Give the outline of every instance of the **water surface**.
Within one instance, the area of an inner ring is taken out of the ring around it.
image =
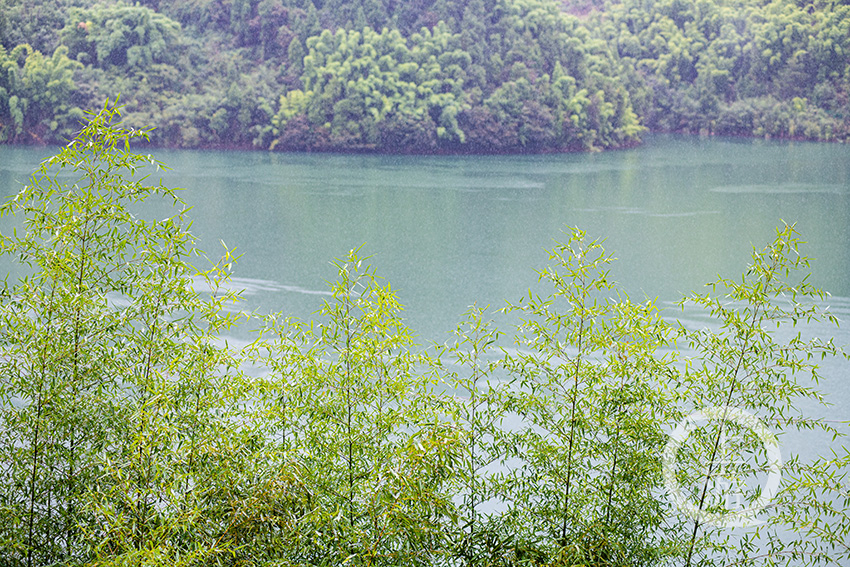
[[[506,299],[517,300],[538,280],[533,269],[546,265],[546,252],[567,226],[581,227],[593,238],[606,238],[605,247],[618,258],[611,275],[634,298],[654,297],[665,306],[721,275],[738,278],[749,262],[753,247],[765,247],[783,222],[795,223],[813,261],[813,281],[833,294],[832,308],[847,320],[850,307],[850,145],[652,135],[642,147],[615,152],[533,156],[392,156],[153,150],[154,155],[173,169],[169,172],[150,172],[169,186],[184,187],[183,199],[192,206],[193,231],[210,257],[220,253],[222,241],[242,254],[235,272],[237,286],[245,288],[245,309],[276,311],[307,318],[318,309],[336,272],[330,261],[359,246],[380,275],[392,284],[406,308],[404,317],[422,342],[444,341],[470,303],[501,307]],[[55,150],[0,146],[0,193],[12,195],[40,161]],[[846,363],[828,366],[832,418],[850,419]],[[669,316],[702,321],[696,314],[669,308]],[[847,326],[837,333],[838,343],[850,345]]]
[[[630,294],[672,301],[721,275],[738,276],[747,265],[753,248],[766,246],[782,222],[795,223],[812,258],[815,281],[834,295],[850,297],[850,147],[841,145],[657,136],[640,148],[618,152],[537,156],[436,157],[155,151],[174,171],[163,176],[166,185],[185,187],[184,199],[193,205],[194,230],[208,254],[218,253],[220,239],[243,254],[235,275],[273,283],[268,289],[256,289],[255,305],[306,316],[318,307],[317,295],[336,274],[330,261],[361,245],[379,274],[391,282],[405,305],[409,325],[426,340],[442,337],[471,302],[501,306],[505,299],[517,299],[537,280],[533,270],[546,264],[546,252],[567,226],[579,226],[593,238],[606,238],[605,247],[618,257],[611,274]]]

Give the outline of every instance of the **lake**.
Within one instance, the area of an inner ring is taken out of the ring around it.
[[[813,281],[832,294],[832,309],[847,322],[850,312],[850,145],[654,135],[638,148],[614,152],[532,156],[396,156],[152,150],[154,155],[173,169],[161,175],[165,185],[185,188],[183,199],[192,206],[193,231],[210,257],[220,252],[220,239],[243,255],[235,269],[236,283],[245,289],[245,309],[274,310],[306,318],[318,309],[336,272],[330,261],[361,245],[379,274],[392,284],[405,307],[405,318],[422,343],[444,341],[470,303],[501,307],[506,299],[516,301],[538,280],[533,269],[545,266],[548,249],[566,226],[579,226],[593,238],[606,238],[605,247],[618,257],[611,274],[634,299],[656,298],[672,317],[689,318],[669,304],[720,275],[738,278],[749,261],[752,248],[766,246],[783,220],[797,225],[813,263]],[[0,146],[0,192],[9,197],[51,149]],[[846,362],[825,367],[830,381],[824,386],[835,406],[826,414],[833,419],[850,419]],[[849,324],[836,335],[839,344],[850,345]],[[813,448],[801,439],[799,448]]]
[[[655,135],[639,148],[615,152],[534,156],[392,156],[153,150],[152,154],[173,169],[161,176],[165,185],[186,188],[182,196],[192,207],[193,231],[210,257],[220,252],[220,239],[243,255],[235,271],[248,285],[252,307],[307,316],[320,305],[321,294],[336,275],[330,261],[361,245],[379,274],[392,284],[406,308],[407,323],[425,340],[440,340],[470,303],[503,305],[505,299],[517,300],[536,280],[534,269],[544,266],[548,249],[566,226],[580,226],[592,238],[606,238],[605,247],[618,257],[611,274],[631,296],[671,301],[718,277],[739,275],[747,265],[753,247],[766,246],[782,221],[796,223],[813,263],[814,281],[835,296],[850,297],[850,146]],[[51,149],[0,146],[0,190],[5,199]]]

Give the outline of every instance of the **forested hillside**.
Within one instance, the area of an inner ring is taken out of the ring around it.
[[[662,0],[658,2],[583,0],[146,0],[133,4],[109,0],[0,0],[0,141],[16,143],[58,143],[72,134],[86,109],[99,108],[106,97],[120,94],[129,125],[155,125],[151,143],[167,146],[256,148],[282,150],[367,150],[425,152],[481,152],[556,151],[621,147],[638,142],[645,129],[830,140],[850,140],[850,5],[840,1]]]

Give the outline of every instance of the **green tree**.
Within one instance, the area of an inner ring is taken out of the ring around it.
[[[469,566],[505,564],[512,555],[510,535],[501,523],[499,513],[486,512],[486,503],[492,503],[499,495],[492,470],[502,457],[504,443],[511,442],[502,425],[508,413],[504,392],[496,378],[501,365],[497,344],[500,334],[492,322],[483,320],[485,310],[474,305],[464,315],[464,319],[455,331],[454,341],[440,346],[437,370],[441,381],[453,395],[442,397],[441,410],[455,429],[458,441],[453,462],[453,490],[462,500],[458,507],[458,522],[454,530],[450,525],[448,535],[452,540],[451,553],[463,565]]]
[[[587,242],[584,233],[575,229],[568,240],[549,253],[554,264],[540,271],[540,278],[554,288],[549,297],[530,296],[504,309],[521,313],[522,321],[517,341],[523,348],[516,354],[508,355],[504,361],[515,382],[508,408],[522,419],[522,427],[506,445],[507,456],[520,461],[499,482],[499,492],[509,504],[508,522],[521,543],[555,564],[626,565],[649,565],[670,552],[670,544],[677,536],[660,532],[670,506],[656,497],[662,482],[660,457],[652,454],[663,438],[661,424],[676,414],[672,396],[662,387],[665,377],[675,373],[669,359],[655,355],[658,349],[669,345],[671,332],[653,304],[635,305],[625,299],[614,301],[608,296],[613,288],[607,269],[612,260],[598,241]]]
[[[81,66],[68,58],[66,48],[58,47],[52,57],[47,57],[23,43],[8,53],[0,46],[0,141],[13,142],[44,143],[46,139],[55,139],[71,133],[83,117],[82,110],[71,105],[71,96],[75,89],[73,73]]]
[[[71,57],[84,63],[102,67],[117,66],[131,69],[148,67],[155,63],[169,63],[175,61],[175,51],[179,48],[180,24],[147,7],[117,3],[96,5],[90,8],[75,8],[70,10],[67,23],[60,33],[62,43],[68,46]]]
[[[267,435],[275,441],[275,461],[286,464],[298,480],[297,494],[304,494],[303,512],[290,532],[281,534],[284,544],[277,549],[278,558],[295,564],[331,565],[346,562],[358,565],[429,565],[446,552],[445,522],[454,511],[449,492],[456,438],[451,430],[438,422],[427,375],[416,371],[418,360],[412,351],[412,335],[400,319],[400,305],[390,286],[380,286],[373,272],[353,250],[344,260],[337,261],[338,279],[332,286],[333,297],[322,306],[323,321],[315,328],[282,317],[272,318],[262,331],[270,340],[258,344],[259,359],[272,371],[263,379],[265,421],[272,426]]]
[[[753,253],[753,262],[741,280],[721,279],[711,285],[712,292],[692,295],[681,302],[704,309],[719,326],[718,330],[680,328],[680,334],[695,352],[676,389],[692,409],[733,407],[753,413],[780,435],[794,429],[835,429],[803,414],[799,408],[805,400],[825,403],[816,387],[821,372],[811,359],[844,354],[831,340],[805,339],[794,331],[800,321],[822,321],[837,325],[837,318],[819,305],[826,295],[808,281],[808,276],[798,277],[798,271],[809,268],[808,259],[799,252],[799,241],[792,225],[778,230],[776,238],[767,248]],[[690,459],[678,472],[693,493],[696,510],[687,544],[686,565],[710,564],[712,548],[729,552],[706,516],[719,513],[711,491],[721,460],[721,438],[737,436],[741,439],[735,449],[750,456],[735,467],[725,467],[725,472],[738,483],[767,466],[765,450],[760,440],[726,419],[709,425],[702,436],[697,436],[678,454],[687,453]],[[744,509],[753,505],[762,494],[743,491]],[[789,474],[798,474],[794,458],[784,465]]]
[[[3,216],[24,214],[22,235],[3,235],[2,251],[27,266],[29,273],[13,284],[4,283],[0,313],[0,341],[3,351],[0,386],[3,469],[2,507],[5,520],[0,528],[3,561],[12,565],[44,565],[59,562],[117,563],[123,560],[145,561],[154,557],[202,556],[218,552],[216,534],[199,534],[190,542],[181,535],[188,520],[212,504],[204,499],[233,480],[222,474],[226,458],[214,470],[199,456],[213,445],[225,445],[242,431],[220,429],[232,418],[230,402],[238,384],[229,350],[212,346],[212,338],[233,320],[220,314],[229,292],[204,299],[193,287],[208,282],[214,293],[224,272],[214,267],[204,276],[188,263],[194,241],[185,228],[184,209],[165,219],[147,220],[129,212],[139,202],[156,197],[183,206],[173,190],[147,183],[135,174],[146,165],[159,165],[148,156],[129,151],[130,140],[146,137],[145,131],[127,130],[110,124],[119,111],[107,104],[67,147],[43,163],[24,190],[2,207]]]

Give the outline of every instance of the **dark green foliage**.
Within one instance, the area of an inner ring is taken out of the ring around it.
[[[411,38],[411,49],[398,31],[377,33],[366,27],[363,32],[339,30],[335,35],[326,30],[320,37],[308,40],[309,54],[304,58],[303,91],[291,91],[281,100],[280,111],[275,118],[275,127],[280,134],[286,134],[288,121],[300,115],[306,116],[312,127],[326,125],[330,128],[330,146],[344,148],[377,147],[380,142],[391,143],[399,137],[408,137],[403,130],[421,131],[424,135],[421,146],[427,148],[429,137],[448,142],[462,142],[465,134],[457,127],[457,115],[463,107],[463,67],[469,60],[454,45],[459,37],[449,33],[445,26],[438,26],[431,32],[425,30]]]
[[[536,151],[614,147],[634,142],[641,130],[623,87],[592,68],[612,68],[611,54],[601,44],[590,41],[588,31],[543,2],[508,15],[494,27],[456,33],[443,21],[404,38],[397,30],[327,31],[307,41],[309,51],[303,60],[302,91],[290,91],[282,98],[275,124],[280,141],[273,145],[278,149],[377,149],[385,151]],[[286,130],[287,121],[303,113],[314,130],[323,126],[330,129],[329,147],[310,146]],[[498,47],[487,57],[486,46],[496,40]],[[411,140],[403,146],[393,145],[399,138]],[[483,6],[469,8],[483,14]],[[412,136],[419,135],[423,141],[415,143]],[[513,61],[506,74],[504,64]]]
[[[133,6],[117,3],[62,5],[54,10],[63,23],[59,40],[69,48],[70,57],[87,65],[74,79],[76,88],[65,96],[84,109],[109,94],[124,93],[127,103],[126,119],[134,125],[155,124],[152,143],[183,147],[204,146],[255,147],[283,149],[380,149],[390,151],[538,151],[613,147],[636,142],[641,130],[624,88],[611,77],[594,69],[614,69],[613,55],[576,20],[559,13],[556,5],[540,0],[524,4],[478,0],[462,8],[450,3],[319,2],[288,0],[198,0],[190,3],[165,1]],[[300,91],[308,98],[295,108],[290,104]],[[63,133],[52,131],[46,141],[58,140]]]
[[[84,115],[81,109],[71,105],[71,96],[74,90],[73,74],[80,64],[68,59],[66,47],[58,47],[52,57],[46,57],[25,44],[16,47],[8,52],[0,45],[0,142],[43,143],[68,135],[76,128]]]
[[[72,7],[87,4],[89,0],[1,0],[0,5],[0,44],[10,51],[19,44],[29,44],[36,50],[46,53],[52,53],[59,45],[59,31],[65,26],[68,10]]]
[[[175,147],[251,147],[281,150],[356,150],[406,152],[536,152],[614,148],[637,143],[645,129],[713,134],[837,140],[850,137],[850,6],[825,0],[801,5],[787,0],[684,3],[672,0],[648,4],[636,1],[475,0],[398,2],[387,0],[153,0],[137,4],[88,0],[2,0],[0,42],[9,53],[25,42],[41,53],[51,53],[64,44],[69,58],[86,65],[61,83],[47,106],[31,106],[21,115],[19,100],[2,110],[6,142],[61,142],[79,117],[68,109],[96,107],[105,96],[125,96],[129,124],[156,126],[151,143]],[[304,97],[301,106],[293,107],[291,98]]]
[[[672,0],[656,3],[650,11],[643,3],[629,0],[611,5],[595,17],[597,29],[618,49],[624,73],[631,76],[629,89],[640,116],[650,128],[677,131],[827,140],[847,140],[850,135],[850,116],[846,102],[850,88],[850,7],[840,2],[821,1],[801,3],[775,0],[764,4],[740,0],[731,3],[708,1],[689,3]]]
[[[90,9],[76,8],[69,10],[65,27],[59,33],[62,44],[68,46],[70,57],[87,64],[104,68],[114,66],[121,67],[129,71],[147,68],[154,64],[174,62],[180,30],[179,24],[163,15],[145,7],[119,4],[97,5]]]

